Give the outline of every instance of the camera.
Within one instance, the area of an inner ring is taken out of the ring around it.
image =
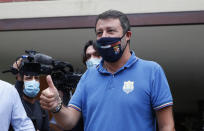
[[[53,67],[52,67],[54,60],[53,58],[47,55],[31,50],[27,51],[27,50],[25,51],[26,55],[22,55],[21,58],[22,59],[21,62],[19,69],[19,73],[21,74],[30,75],[34,75],[47,74],[51,74],[52,70]]]
[[[53,66],[52,68],[52,66],[54,61],[53,58],[47,55],[40,53],[37,52],[32,50],[26,50],[25,52],[26,54],[21,56],[17,58],[16,63],[18,69],[14,68],[11,66],[9,70],[6,70],[1,73],[5,73],[10,72],[15,75],[19,73],[19,74],[24,75],[30,75],[34,76],[42,74],[51,74]],[[20,64],[18,66],[17,61],[18,60],[20,60]]]
[[[82,75],[81,73],[75,73],[73,67],[70,63],[61,61],[54,60],[53,58],[47,55],[31,50],[26,50],[25,52],[26,54],[19,57],[16,60],[21,59],[21,63],[22,64],[18,65],[18,69],[16,69],[12,67],[9,68],[11,69],[1,72],[4,73],[10,72],[13,74],[28,75],[33,75],[31,76],[40,75],[51,75],[53,82],[57,88],[58,90],[67,91],[73,90],[73,88],[75,88],[78,82]]]

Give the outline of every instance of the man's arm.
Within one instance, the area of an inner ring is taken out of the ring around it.
[[[47,76],[47,82],[49,86],[48,88],[43,91],[40,97],[40,103],[42,108],[48,110],[53,111],[61,102],[61,98],[60,100],[59,94],[52,81],[51,76]],[[61,110],[59,112],[55,113],[53,113],[54,116],[56,121],[62,128],[67,129],[72,129],[77,123],[81,116],[81,112],[78,111],[70,107],[66,107],[62,106]]]
[[[175,131],[174,124],[173,114],[172,110],[172,106],[167,106],[169,107],[165,107],[156,111],[156,113],[158,124],[159,131]]]
[[[81,116],[81,112],[78,111],[70,107],[66,107],[62,106],[62,110],[61,108],[60,112],[54,114],[54,116],[56,120],[57,123],[62,127],[64,128],[62,129],[70,130],[75,127],[79,120]]]

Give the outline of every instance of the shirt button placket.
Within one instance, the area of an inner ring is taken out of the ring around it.
[[[109,89],[113,89],[114,88],[114,84],[113,84],[115,77],[114,73],[111,78]]]

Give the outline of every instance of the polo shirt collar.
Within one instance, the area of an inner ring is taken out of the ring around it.
[[[120,68],[117,72],[113,73],[115,74],[125,69],[130,67],[135,63],[136,63],[138,59],[135,55],[134,51],[131,51],[131,56],[124,66]],[[104,62],[103,58],[102,60],[98,66],[96,67],[99,72],[105,74],[110,74],[103,66]]]

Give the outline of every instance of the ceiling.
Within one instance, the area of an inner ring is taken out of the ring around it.
[[[186,25],[184,26],[166,26],[144,27],[136,27],[132,28],[131,48],[135,51],[136,55],[141,58],[158,62],[164,69],[173,94],[175,106],[174,108],[176,112],[197,112],[197,102],[204,99],[203,91],[204,93],[204,50],[204,25]],[[15,60],[19,56],[24,53],[24,50],[32,49],[51,56],[55,59],[70,62],[74,67],[76,71],[84,71],[85,67],[82,63],[82,51],[84,43],[90,39],[95,39],[94,29],[66,29],[62,30],[41,30],[19,31],[6,31],[0,32],[0,71],[7,69]],[[4,74],[0,73],[0,79],[14,83],[14,77],[9,74]]]

